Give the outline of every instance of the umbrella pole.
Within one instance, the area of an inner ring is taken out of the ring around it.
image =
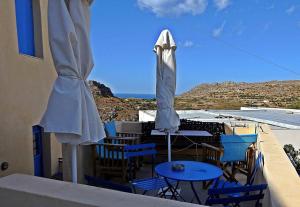
[[[171,137],[170,132],[167,132],[168,140],[168,162],[171,162]]]
[[[72,181],[73,183],[77,183],[77,145],[71,145],[72,149]]]

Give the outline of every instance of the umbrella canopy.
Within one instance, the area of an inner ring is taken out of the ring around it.
[[[58,76],[54,84],[52,92],[49,99],[47,109],[42,118],[40,125],[44,127],[44,132],[52,132],[56,133],[58,140],[62,143],[69,143],[73,145],[94,143],[105,137],[103,125],[101,121],[92,95],[87,82],[87,78],[93,67],[93,62],[89,36],[90,24],[90,8],[91,0],[51,0],[48,4],[49,41],[54,63]]]
[[[167,131],[172,132],[177,131],[180,124],[179,117],[174,108],[174,99],[176,87],[176,62],[175,55],[176,45],[174,40],[169,30],[165,30],[161,32],[161,33],[155,45],[154,50],[156,54],[157,58],[157,75],[156,88],[157,110],[155,122],[155,128],[162,131]]]

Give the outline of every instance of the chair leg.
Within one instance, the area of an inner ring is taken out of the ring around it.
[[[154,156],[152,156],[152,162],[151,165],[152,163],[151,169],[152,167],[151,171],[152,169],[152,178],[154,175]]]
[[[135,186],[131,184],[131,188],[133,193],[136,194],[137,194]]]
[[[128,159],[128,179],[131,180],[133,179],[132,166],[132,160],[130,159]]]
[[[203,181],[203,188],[204,190],[208,189],[208,187],[212,184],[214,180],[210,180],[212,181]]]
[[[136,174],[138,167],[137,163],[138,165],[138,159],[135,159],[133,163],[133,170],[132,168],[133,172],[133,178],[135,179],[136,178]]]
[[[167,190],[164,190],[162,187],[161,189],[161,193],[158,193],[158,196],[162,198],[162,197],[165,198],[166,198],[166,194],[165,194]]]

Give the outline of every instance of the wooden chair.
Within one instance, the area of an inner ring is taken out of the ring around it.
[[[125,146],[126,157],[128,161],[129,167],[129,175],[130,180],[131,180],[136,177],[136,174],[135,173],[139,167],[139,165],[138,161],[146,156],[151,156],[152,160],[152,177],[154,173],[154,162],[157,152],[155,143],[147,143],[145,144],[141,144],[129,145]],[[135,174],[130,174],[133,173]]]
[[[255,185],[238,187],[220,188],[222,189],[215,188],[217,189],[209,189],[208,192],[208,197],[205,204],[210,205],[221,204],[225,206],[231,205],[232,206],[240,206],[240,203],[244,202],[255,201],[255,206],[257,207],[261,206],[260,199],[261,201],[264,197],[264,192],[267,188],[267,184],[262,184],[258,185]],[[237,196],[230,196],[228,195],[233,195],[233,194]]]
[[[104,124],[105,130],[107,137],[112,137],[110,138],[117,137],[135,137],[139,139],[141,138],[142,134],[143,133],[131,132],[117,132],[116,127],[115,121],[108,121],[110,122],[105,122]]]
[[[124,181],[128,179],[128,164],[127,153],[125,149],[126,146],[131,145],[137,144],[139,138],[131,137],[112,137],[110,138],[105,138],[103,142],[98,144],[93,145],[94,174],[94,176],[116,176],[121,177]]]
[[[251,134],[247,135],[222,135],[220,137],[223,148],[216,147],[205,143],[202,143],[204,158],[205,161],[210,163],[215,164],[220,167],[224,170],[224,177],[229,180],[233,181],[237,181],[235,177],[236,172],[239,171],[247,176],[247,179],[250,179],[251,174],[254,161],[255,152],[256,148],[255,149],[257,138],[257,134]],[[227,170],[229,165],[231,165],[231,171]]]

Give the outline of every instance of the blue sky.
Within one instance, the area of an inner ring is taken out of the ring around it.
[[[178,47],[176,52],[177,66],[177,95],[201,83],[221,82],[225,81],[250,82],[255,82],[273,80],[279,80],[300,79],[300,0],[294,0],[178,0],[95,0],[92,6],[91,40],[94,57],[95,67],[89,78],[105,84],[111,88],[114,93],[155,93],[155,56],[153,52],[153,47],[162,29],[168,28],[172,33]]]

